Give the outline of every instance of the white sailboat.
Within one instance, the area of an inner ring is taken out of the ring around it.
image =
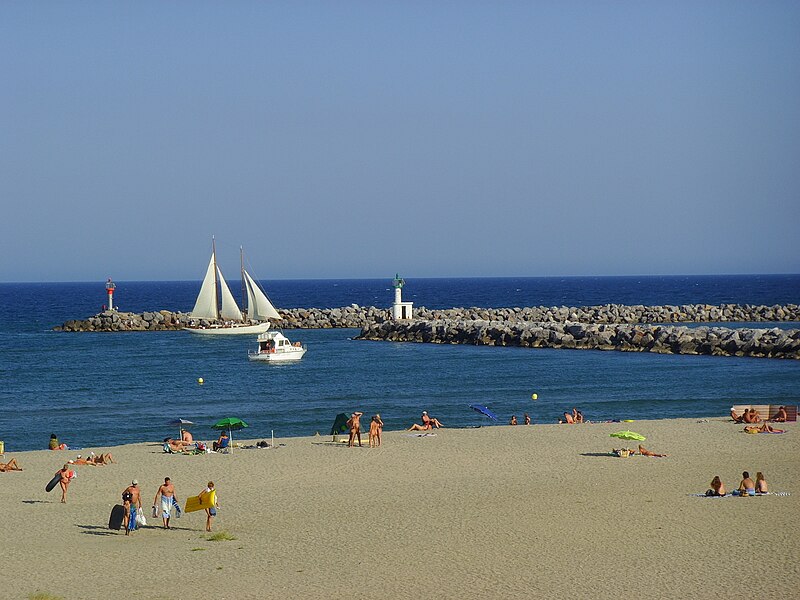
[[[194,307],[191,312],[191,323],[185,329],[193,333],[216,335],[260,334],[266,332],[270,326],[269,319],[281,320],[280,315],[255,281],[244,268],[243,252],[241,272],[247,297],[247,308],[246,315],[241,311],[228,286],[216,261],[215,243],[212,237],[212,255]],[[221,295],[221,308],[218,302]]]

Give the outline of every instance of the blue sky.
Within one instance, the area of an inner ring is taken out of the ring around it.
[[[800,273],[800,2],[201,2],[6,2],[0,4],[0,195],[2,201],[0,281],[201,279],[214,233],[226,272],[236,272],[239,244],[261,278],[415,277],[758,273]]]

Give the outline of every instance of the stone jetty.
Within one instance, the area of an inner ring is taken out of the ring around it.
[[[470,320],[438,319],[434,320],[394,321],[371,324],[363,328],[357,339],[368,340],[497,346],[513,346],[533,348],[555,348],[584,349],[723,356],[739,356],[800,359],[800,329],[782,330],[778,328],[729,328],[717,326],[700,326],[694,327],[653,324],[605,324]]]
[[[608,304],[599,306],[579,307],[472,308],[454,308],[434,311],[423,307],[416,308],[416,321],[484,321],[506,323],[562,323],[615,324],[707,323],[730,322],[785,322],[800,321],[800,305],[792,304],[767,306],[725,304],[709,305],[653,306]],[[57,331],[153,331],[181,329],[190,322],[192,316],[188,313],[162,310],[138,314],[129,312],[105,311],[87,319],[68,321],[53,329]],[[389,320],[389,310],[373,307],[364,307],[353,304],[345,307],[327,309],[301,308],[278,310],[283,319],[274,323],[276,327],[295,329],[359,328]],[[199,324],[208,325],[209,321],[201,320]]]

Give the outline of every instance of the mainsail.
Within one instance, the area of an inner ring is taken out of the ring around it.
[[[217,319],[218,317],[216,280],[215,275],[216,266],[214,253],[212,256],[195,305],[191,313],[192,317],[198,319]]]
[[[248,318],[252,320],[264,321],[270,319],[281,319],[280,315],[247,271],[242,270],[242,272],[246,287],[248,300]]]

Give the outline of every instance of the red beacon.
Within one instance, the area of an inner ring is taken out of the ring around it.
[[[109,277],[105,285],[107,293],[108,299],[108,305],[107,303],[108,310],[114,310],[113,299],[113,294],[116,287],[116,283],[113,283],[112,279]]]

